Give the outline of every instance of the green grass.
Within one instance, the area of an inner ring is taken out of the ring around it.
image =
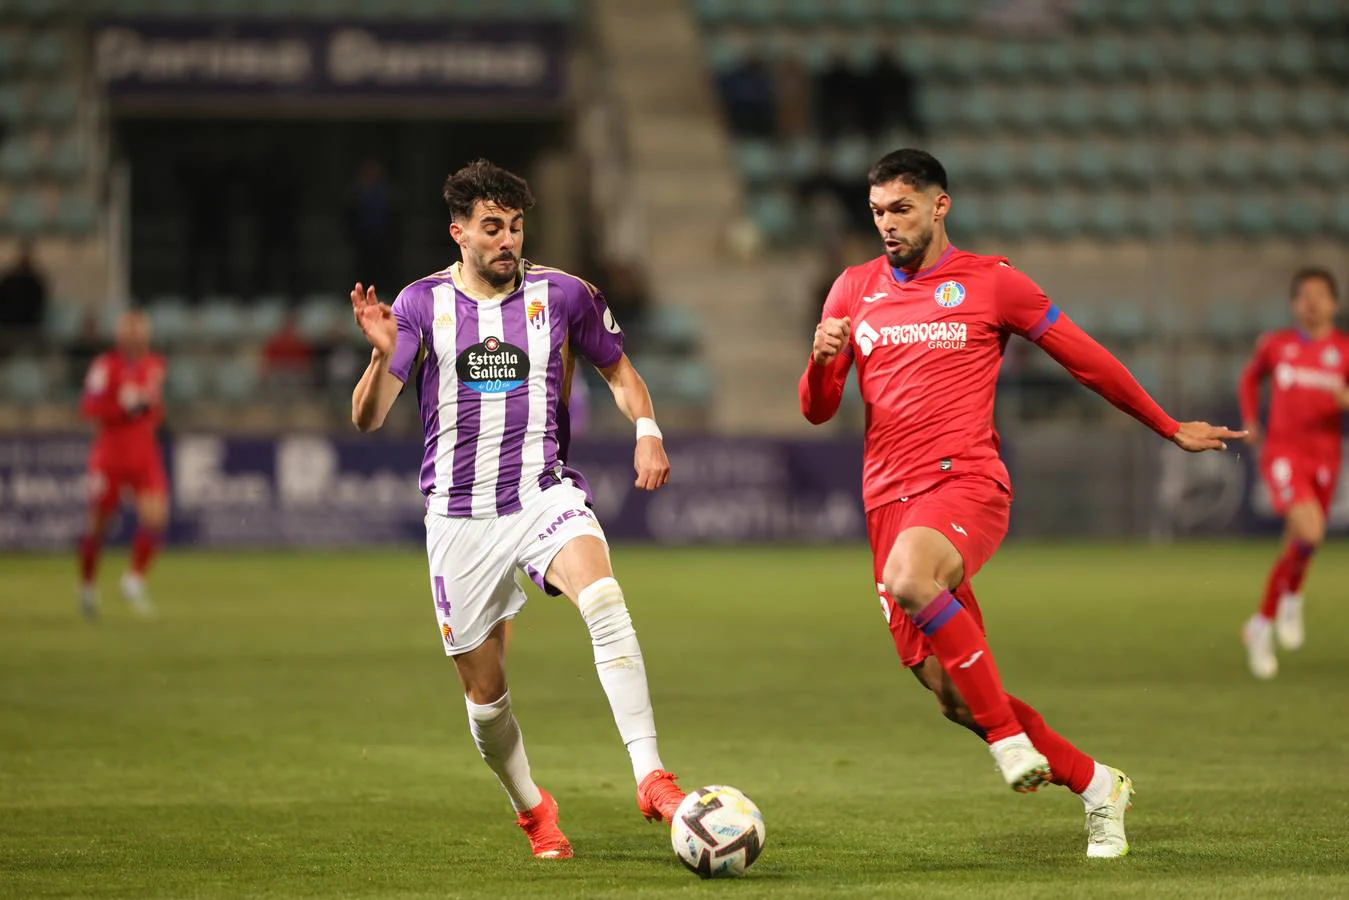
[[[584,627],[566,602],[535,597],[518,622],[511,663],[513,693],[537,779],[557,796],[578,858],[561,864],[532,861],[502,793],[472,747],[452,665],[443,658],[419,555],[166,555],[152,583],[164,616],[156,623],[135,622],[113,597],[120,560],[105,565],[105,621],[92,626],[75,617],[69,559],[0,557],[0,892],[5,897],[821,897],[1349,897],[1349,699],[1349,611],[1337,587],[1349,583],[1349,555],[1332,546],[1318,559],[1309,588],[1309,641],[1271,684],[1247,676],[1236,632],[1259,590],[1272,544],[1191,545],[1168,548],[1012,544],[977,582],[1005,682],[1085,749],[1130,772],[1141,791],[1129,822],[1134,855],[1118,862],[1085,860],[1080,801],[1058,788],[1024,798],[1005,790],[980,742],[947,722],[892,655],[862,549],[649,550],[621,547],[614,552],[647,656],[665,760],[687,787],[723,781],[743,788],[765,811],[769,841],[759,863],[742,881],[701,883],[676,864],[664,830],[638,817],[628,765],[592,668]]]

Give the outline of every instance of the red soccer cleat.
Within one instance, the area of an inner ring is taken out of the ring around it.
[[[676,784],[676,777],[673,773],[657,769],[643,778],[637,789],[637,800],[640,812],[650,821],[658,821],[671,822],[676,811],[686,795]]]
[[[540,789],[542,800],[538,805],[528,811],[517,814],[517,823],[529,839],[533,855],[540,859],[567,859],[573,856],[572,848],[568,840],[558,826],[558,806],[555,800],[547,791]]]

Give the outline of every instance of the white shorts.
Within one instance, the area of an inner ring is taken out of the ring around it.
[[[482,643],[499,622],[514,617],[524,606],[526,597],[516,571],[526,573],[540,588],[556,593],[545,585],[544,577],[553,559],[571,539],[585,535],[607,540],[582,490],[567,482],[547,489],[519,512],[493,518],[448,517],[428,512],[425,520],[431,589],[443,645],[449,657],[468,652]]]

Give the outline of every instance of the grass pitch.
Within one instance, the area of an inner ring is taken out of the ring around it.
[[[1095,546],[1011,544],[976,582],[1006,684],[1088,751],[1132,774],[1141,792],[1128,822],[1134,855],[1119,861],[1087,861],[1080,801],[1056,787],[1025,798],[1003,787],[982,744],[948,722],[892,655],[863,549],[614,550],[649,665],[664,758],[687,788],[718,781],[742,787],[764,810],[769,838],[762,858],[743,881],[700,883],[675,862],[665,830],[638,817],[629,767],[595,676],[583,623],[566,602],[534,596],[515,629],[511,686],[537,780],[557,796],[576,859],[534,862],[500,789],[473,749],[452,664],[442,657],[422,558],[414,553],[304,556],[166,554],[151,584],[163,615],[156,623],[135,622],[114,595],[121,559],[104,564],[105,620],[93,626],[75,616],[72,559],[0,556],[0,896],[11,897],[819,897],[1349,897],[1349,605],[1349,554],[1331,545],[1316,562],[1308,588],[1308,643],[1270,684],[1248,676],[1236,632],[1258,593],[1274,545]]]

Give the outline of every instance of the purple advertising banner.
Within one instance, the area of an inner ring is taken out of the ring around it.
[[[541,24],[388,24],[369,22],[329,23],[262,20],[233,21],[146,19],[105,21],[92,27],[92,71],[113,98],[159,97],[196,98],[257,96],[298,99],[347,98],[358,95],[406,98],[473,98],[557,104],[566,96],[567,34],[560,26]]]
[[[246,439],[207,434],[182,434],[169,439],[163,450],[173,498],[169,544],[210,548],[291,548],[424,544],[424,505],[416,483],[422,448],[416,441],[320,435],[293,435],[270,439]],[[811,542],[864,539],[865,525],[859,498],[860,444],[854,441],[828,442],[672,438],[668,443],[674,477],[668,486],[651,494],[634,488],[633,444],[626,440],[577,442],[571,457],[591,486],[596,511],[611,540],[672,543]],[[0,549],[65,549],[73,546],[86,522],[86,436],[0,436]],[[126,537],[129,515],[124,515],[117,534]]]

